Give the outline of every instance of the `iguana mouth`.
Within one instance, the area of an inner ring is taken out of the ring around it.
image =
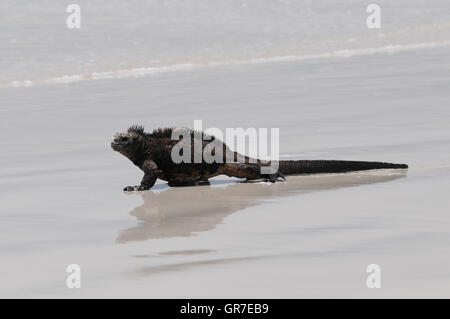
[[[114,136],[111,142],[111,147],[115,150],[117,150],[122,149],[126,147],[130,144],[130,140],[129,137],[120,135],[115,135],[117,136]]]
[[[117,150],[123,147],[124,145],[120,143],[112,142],[111,143],[111,148],[115,150]]]

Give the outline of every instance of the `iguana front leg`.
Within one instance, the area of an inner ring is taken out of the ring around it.
[[[149,190],[155,183],[158,177],[161,173],[157,166],[154,162],[150,160],[146,160],[140,167],[144,172],[144,177],[143,177],[140,185],[134,186],[128,186],[124,188],[124,191],[138,191]]]

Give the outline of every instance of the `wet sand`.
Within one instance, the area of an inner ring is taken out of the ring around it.
[[[450,157],[449,48],[438,49],[317,61],[219,67],[133,79],[96,81],[57,85],[1,89],[0,132],[4,138],[0,142],[0,219],[0,297],[78,298],[83,297],[189,298],[198,297],[266,297],[270,298],[325,297],[450,297],[449,216]],[[282,158],[374,160],[409,163],[408,171],[383,171],[346,174],[290,177],[285,184],[239,183],[221,176],[214,179],[211,186],[171,188],[159,181],[152,191],[132,195],[122,192],[123,186],[138,183],[142,174],[132,163],[109,148],[111,134],[135,123],[145,124],[147,128],[169,125],[191,127],[194,119],[203,119],[206,127],[280,127]],[[82,271],[82,289],[66,289],[66,266],[73,263],[80,264]],[[366,266],[375,263],[382,267],[382,289],[367,289]]]

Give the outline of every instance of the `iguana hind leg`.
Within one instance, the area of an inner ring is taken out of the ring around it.
[[[267,177],[264,177],[263,180],[265,182],[269,182],[274,183],[280,180],[286,181],[286,180],[285,176],[281,174],[281,173],[277,171],[277,172],[267,175],[263,175]]]
[[[222,174],[232,177],[245,178],[248,180],[252,180],[264,178],[261,174],[259,165],[255,164],[239,163],[225,163],[220,170]]]
[[[271,182],[273,183],[279,180],[279,178],[285,180],[285,177],[281,173],[277,172],[270,174],[261,174],[261,167],[259,164],[237,163],[226,163],[221,169],[221,173],[231,177],[245,178],[248,180],[256,180],[261,179],[266,182]]]

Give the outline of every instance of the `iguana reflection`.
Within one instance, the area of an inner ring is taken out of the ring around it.
[[[191,236],[195,233],[212,230],[228,216],[237,211],[262,203],[263,199],[278,200],[283,197],[303,193],[391,181],[405,176],[405,171],[383,170],[342,174],[328,174],[297,176],[293,177],[287,182],[274,184],[264,183],[237,183],[231,182],[224,185],[210,185],[191,187],[171,188],[161,191],[147,191],[140,194],[144,203],[132,210],[129,214],[138,218],[138,225],[121,231],[116,241],[122,243],[160,238]]]

